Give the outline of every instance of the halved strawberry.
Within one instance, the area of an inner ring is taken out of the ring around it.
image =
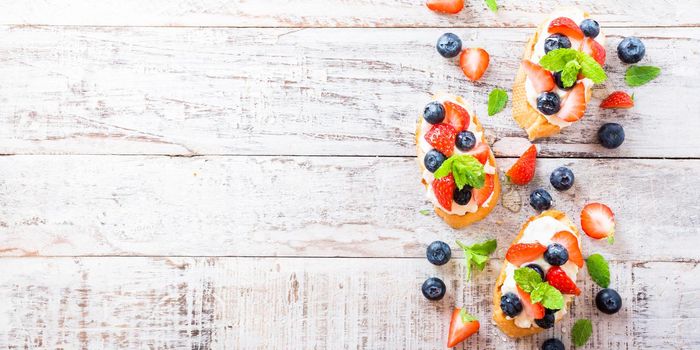
[[[481,164],[486,164],[490,156],[490,150],[487,144],[483,142],[481,142],[478,144],[473,148],[467,152],[466,153],[471,155],[475,157]]]
[[[569,39],[581,41],[585,37],[579,26],[572,19],[565,17],[558,17],[551,22],[547,31],[551,34],[561,34],[566,35]]]
[[[490,59],[488,54],[483,48],[465,48],[460,55],[460,66],[466,77],[473,81],[479,80],[485,72],[489,64]]]
[[[568,122],[573,122],[582,118],[586,110],[585,89],[583,82],[578,82],[570,92],[563,102],[560,110],[557,115],[561,119]]]
[[[445,101],[443,105],[445,109],[445,116],[444,123],[452,125],[457,133],[468,128],[470,123],[470,117],[468,112],[464,108],[457,104],[449,101]]]
[[[546,275],[546,279],[548,283],[557,289],[564,294],[569,294],[578,295],[581,293],[580,289],[576,286],[575,282],[570,279],[562,268],[558,266],[552,266],[548,271]]]
[[[547,247],[539,243],[519,243],[511,246],[508,250],[506,254],[506,260],[512,264],[518,267],[524,263],[533,261],[541,257],[547,249]]]
[[[511,182],[517,185],[524,185],[530,182],[534,176],[537,150],[535,145],[531,145],[509,169],[506,174],[510,179]]]
[[[566,231],[560,231],[552,237],[552,241],[560,244],[566,248],[568,252],[569,260],[576,264],[579,268],[583,267],[584,261],[582,254],[580,249],[578,240],[575,235],[570,232]]]
[[[581,51],[591,56],[602,66],[605,64],[606,58],[606,53],[605,48],[592,38],[588,37],[584,39],[584,40],[581,46]]]
[[[464,0],[427,0],[426,5],[430,10],[440,13],[452,14],[456,14],[462,10],[464,6]]]
[[[433,191],[437,199],[439,204],[444,208],[450,211],[452,207],[453,194],[456,187],[453,175],[451,174],[436,180],[432,182]]]
[[[475,199],[478,206],[483,205],[489,198],[493,192],[495,184],[494,179],[494,175],[490,174],[485,174],[485,179],[484,186],[480,189],[473,189],[473,195]]]
[[[537,319],[542,319],[545,315],[545,310],[543,306],[539,303],[533,304],[531,300],[530,295],[524,291],[518,286],[516,285],[518,293],[522,302],[523,306],[523,310],[530,318]]]
[[[452,314],[449,329],[447,346],[450,348],[454,347],[458,344],[465,340],[478,331],[480,327],[480,322],[466,313],[465,317],[468,322],[465,323],[463,317],[461,308],[455,308]]]
[[[454,127],[448,124],[441,123],[433,126],[425,135],[425,138],[428,143],[447,157],[451,156],[454,150],[455,140],[457,132],[455,131]]]
[[[629,96],[626,92],[622,91],[614,91],[605,99],[601,102],[600,107],[603,108],[626,108],[624,109],[630,108],[634,106],[634,102],[631,96]]]
[[[614,235],[615,229],[614,214],[608,206],[600,203],[590,203],[584,207],[581,213],[581,225],[583,230],[588,236],[596,239],[600,239],[612,236]]]
[[[555,86],[555,82],[553,77],[551,73],[539,65],[532,62],[528,60],[523,60],[522,63],[525,70],[528,78],[531,82],[538,93],[545,92],[553,90]]]

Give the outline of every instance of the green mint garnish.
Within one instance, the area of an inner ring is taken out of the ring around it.
[[[452,173],[457,187],[460,191],[466,185],[479,189],[484,186],[485,178],[484,166],[474,157],[472,155],[464,154],[458,154],[450,157],[435,171],[434,176],[437,180]]]
[[[485,0],[487,6],[492,12],[496,13],[498,9],[498,4],[497,6],[496,0]]]
[[[592,324],[590,320],[586,319],[579,319],[573,326],[571,335],[573,344],[578,347],[585,345],[588,340],[592,334]]]
[[[468,282],[471,276],[472,264],[482,272],[490,255],[496,250],[497,242],[495,239],[491,239],[468,246],[457,239],[456,243],[464,252],[466,272],[466,281]]]
[[[430,210],[427,209],[423,209],[419,211],[419,213],[426,216],[430,214]]]
[[[639,66],[633,65],[628,68],[625,75],[625,80],[629,86],[634,87],[643,85],[656,78],[660,74],[661,70],[660,68],[652,66]]]
[[[585,53],[572,49],[561,48],[561,49],[552,50],[540,59],[539,64],[544,68],[551,71],[556,72],[562,71],[562,81],[566,87],[573,85],[579,72],[597,84],[604,82],[607,78],[603,69],[595,59]]]
[[[519,268],[514,271],[514,278],[517,284],[524,292],[529,293],[533,303],[541,303],[545,308],[556,310],[564,308],[564,298],[560,291],[542,280],[541,276],[535,270],[525,267],[522,268]]]
[[[508,100],[508,96],[506,91],[498,88],[491,91],[488,98],[488,115],[492,116],[504,109]]]
[[[593,254],[586,259],[586,264],[589,274],[594,282],[603,288],[608,288],[610,281],[610,274],[609,267],[608,263],[602,255],[598,254]]]

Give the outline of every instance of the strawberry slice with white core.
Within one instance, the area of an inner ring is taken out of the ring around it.
[[[553,76],[550,72],[543,68],[539,65],[532,62],[528,60],[523,60],[522,64],[526,72],[528,78],[537,92],[539,93],[543,92],[547,92],[553,90],[555,86],[555,82]]]
[[[490,156],[490,149],[485,143],[481,142],[478,144],[473,148],[467,152],[466,153],[475,157],[480,163],[485,165],[488,160]]]
[[[552,241],[560,244],[566,248],[568,252],[569,260],[576,264],[579,268],[583,267],[584,261],[582,254],[580,249],[578,240],[576,236],[570,232],[566,231],[560,231],[552,237]]]
[[[605,64],[606,58],[606,53],[605,48],[592,38],[585,38],[581,46],[581,51],[587,54],[592,57],[602,66]]]
[[[585,87],[583,82],[578,82],[570,92],[562,104],[561,108],[557,115],[561,119],[568,122],[573,122],[582,118],[586,110]]]
[[[513,244],[508,250],[506,254],[506,260],[512,264],[519,267],[524,263],[531,262],[541,257],[548,247],[538,243],[519,243],[517,244]]]
[[[581,226],[586,235],[595,239],[600,239],[612,236],[614,235],[615,229],[614,215],[610,208],[604,204],[598,203],[590,203],[584,207],[581,213]]]
[[[444,123],[452,125],[457,133],[464,130],[468,128],[470,124],[470,116],[466,109],[459,105],[455,103],[446,100],[443,104],[445,109],[445,116]]]
[[[570,39],[580,41],[584,39],[584,35],[579,26],[572,19],[565,17],[558,17],[551,22],[547,31],[551,34],[561,34],[565,35]]]
[[[494,179],[494,175],[489,174],[485,174],[485,179],[484,186],[480,189],[473,189],[473,195],[475,199],[478,206],[482,206],[490,197],[494,190],[495,184]]]
[[[453,195],[456,186],[453,175],[450,174],[446,176],[439,179],[434,180],[432,183],[433,190],[439,204],[448,211],[452,211]]]
[[[479,80],[483,75],[488,67],[490,59],[489,55],[483,48],[467,48],[462,51],[460,55],[460,65],[466,77],[473,81]]]
[[[533,304],[531,300],[530,295],[524,291],[518,286],[516,286],[519,295],[523,306],[523,310],[529,318],[538,319],[542,319],[545,315],[545,310],[543,306],[539,303]]]

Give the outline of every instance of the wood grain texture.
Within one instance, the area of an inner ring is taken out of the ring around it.
[[[419,210],[433,208],[425,198],[414,158],[298,157],[207,157],[63,156],[0,156],[0,181],[0,252],[4,255],[72,256],[76,255],[299,256],[424,257],[426,245],[436,239],[452,242],[457,238],[497,237],[502,247],[510,243],[522,223],[536,212],[528,205],[529,192],[540,186],[549,189],[555,201],[554,208],[564,211],[577,223],[580,210],[587,203],[599,200],[609,205],[616,214],[617,242],[614,246],[585,239],[585,245],[613,254],[618,259],[697,259],[697,247],[700,243],[700,205],[694,195],[684,195],[700,174],[700,160],[647,160],[539,159],[535,179],[529,186],[502,190],[508,203],[519,201],[523,208],[508,204],[516,213],[500,205],[483,221],[462,230],[453,230],[433,214],[422,216]],[[566,192],[556,192],[548,183],[550,171],[561,165],[569,166],[577,176],[574,187]],[[498,164],[505,170],[513,163],[513,159],[499,159]]]
[[[498,156],[517,156],[526,134],[510,117],[510,107],[494,117],[486,117],[487,94],[493,87],[510,88],[530,29],[450,29],[464,38],[465,46],[484,45],[491,54],[491,65],[480,84],[469,83],[455,63],[438,57],[433,46],[442,29],[303,29],[147,28],[4,27],[0,29],[1,73],[5,78],[0,90],[0,154],[157,154],[373,155],[414,155],[414,123],[432,92],[448,91],[472,98]],[[700,29],[611,29],[608,42],[609,82],[594,91],[594,99],[584,119],[557,136],[541,141],[541,156],[624,157],[700,157],[700,119],[692,102],[700,86],[700,66],[687,63],[700,59]],[[661,66],[663,74],[650,84],[635,89],[627,88],[623,83],[624,67],[613,53],[622,35],[639,34],[647,46],[647,56],[642,63]],[[610,120],[625,125],[626,143],[614,151],[597,146],[596,130]],[[624,89],[635,93],[635,108],[623,111],[601,110],[595,104],[611,90]]]
[[[508,340],[489,321],[491,313],[490,293],[500,262],[495,259],[465,287],[462,260],[456,259],[443,267],[435,267],[423,259],[235,258],[1,258],[0,274],[0,347],[5,348],[88,348],[289,349],[293,348],[342,349],[440,349],[445,343],[452,305],[463,305],[482,321],[480,331],[459,349],[535,349],[546,338],[557,336],[570,348],[570,329],[576,318],[594,319],[594,335],[585,349],[690,349],[699,347],[697,296],[700,291],[698,262],[612,262],[611,282],[614,287],[624,291],[622,310],[613,317],[596,312],[592,299],[598,289],[583,270],[577,281],[583,291],[566,318],[552,329],[528,339]],[[420,293],[420,285],[427,276],[442,276],[448,287],[448,294],[440,302],[428,302]]]
[[[98,2],[86,0],[14,0],[3,4],[3,10],[0,14],[0,23],[5,24],[94,25],[121,26],[218,26],[241,27],[452,27],[459,26],[482,27],[531,27],[537,24],[542,14],[552,12],[552,1],[538,0],[499,0],[500,10],[496,15],[487,9],[483,0],[466,0],[465,9],[457,16],[448,16],[435,14],[426,8],[424,0],[397,1],[387,0],[269,0],[265,1],[227,0],[158,0],[145,2],[137,0],[105,0]],[[609,26],[700,26],[700,11],[695,0],[672,1],[668,0],[621,1],[559,0],[557,6],[578,6],[594,14],[596,19]]]

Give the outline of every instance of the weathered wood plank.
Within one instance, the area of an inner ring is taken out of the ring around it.
[[[0,18],[1,24],[97,25],[122,26],[194,26],[271,27],[425,27],[448,26],[499,27],[532,26],[539,22],[542,14],[553,11],[553,3],[542,0],[519,0],[499,1],[501,9],[497,15],[487,10],[483,0],[468,0],[464,9],[458,16],[445,16],[434,14],[425,7],[425,1],[357,0],[351,2],[339,0],[269,0],[265,1],[225,0],[161,0],[145,2],[136,0],[108,0],[97,3],[87,0],[32,0],[28,1],[12,1],[4,5]],[[641,1],[605,1],[561,0],[556,6],[578,6],[594,14],[598,20],[607,25],[624,26],[700,26],[700,11],[694,0],[668,1],[651,0]]]
[[[0,92],[0,154],[68,153],[79,154],[219,154],[350,155],[414,155],[414,122],[432,92],[449,91],[472,98],[499,156],[518,156],[514,146],[523,142],[525,134],[510,117],[510,108],[491,118],[485,116],[487,95],[493,87],[510,87],[519,62],[520,51],[531,29],[451,29],[465,38],[466,45],[479,44],[490,50],[492,63],[481,84],[468,83],[456,64],[439,57],[432,46],[444,29],[311,29],[292,32],[286,29],[147,28],[2,27],[0,31],[1,73],[4,79]],[[612,29],[609,42],[610,81],[594,95],[603,98],[609,90],[625,88],[622,76],[625,70],[612,51],[622,35],[640,34],[646,43],[648,56],[643,63],[662,66],[662,76],[649,85],[634,89],[636,108],[626,111],[603,111],[593,105],[585,119],[560,135],[541,142],[544,156],[645,157],[700,157],[700,120],[692,102],[700,86],[700,67],[688,63],[699,59],[700,29]],[[597,145],[596,131],[603,122],[618,121],[626,127],[627,140],[623,146],[611,152]]]
[[[524,220],[536,212],[527,204],[530,191],[539,186],[549,189],[555,201],[554,208],[566,211],[577,223],[580,210],[589,201],[604,201],[615,211],[617,223],[617,242],[614,246],[584,240],[587,247],[613,253],[619,259],[696,259],[700,236],[700,208],[696,196],[686,195],[700,175],[700,160],[644,160],[540,159],[534,182],[505,196],[522,200],[522,208],[513,212],[499,205],[486,220],[464,230],[452,230],[434,215],[424,216],[418,212],[431,207],[425,198],[414,158],[294,157],[234,157],[56,156],[8,156],[0,158],[0,253],[7,255],[80,255],[335,256],[418,257],[424,255],[426,245],[437,238],[450,242],[463,237],[497,237],[501,246],[507,246]],[[549,172],[561,165],[569,166],[576,175],[575,187],[559,194],[549,186]],[[506,170],[514,159],[499,159],[498,164]]]
[[[461,260],[455,259],[447,266],[435,267],[423,259],[223,258],[2,258],[0,269],[0,346],[4,348],[193,348],[269,349],[312,348],[330,349],[353,348],[375,349],[386,348],[416,349],[441,348],[445,345],[451,307],[464,305],[483,322],[479,334],[464,343],[466,349],[535,349],[545,338],[561,337],[569,349],[570,328],[576,318],[591,318],[595,324],[594,336],[586,348],[609,349],[687,349],[700,347],[700,334],[697,330],[697,296],[700,291],[697,262],[612,262],[612,286],[621,291],[624,307],[617,315],[607,316],[595,310],[592,300],[598,289],[583,272],[578,280],[583,292],[566,319],[551,330],[528,339],[507,340],[490,321],[492,284],[498,271],[499,260],[491,260],[489,267],[465,286]],[[427,276],[441,276],[448,286],[448,293],[441,302],[427,302],[420,293],[420,285]],[[686,297],[667,298],[680,292]]]

